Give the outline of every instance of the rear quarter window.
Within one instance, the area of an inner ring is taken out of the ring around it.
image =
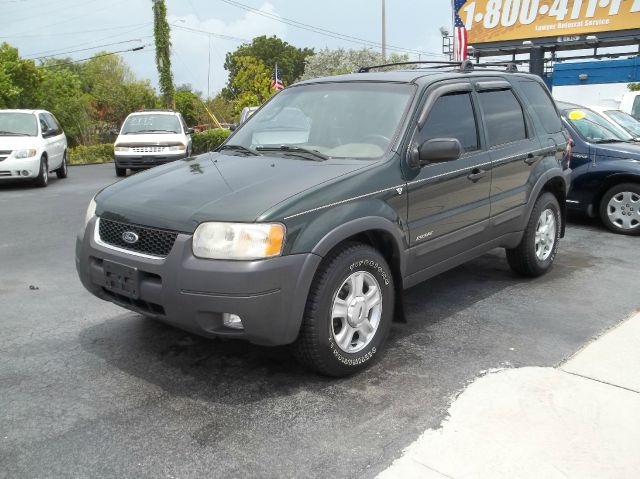
[[[547,133],[557,133],[562,131],[562,124],[553,101],[543,86],[537,82],[528,80],[520,82],[520,89],[527,102],[527,104],[535,113]]]

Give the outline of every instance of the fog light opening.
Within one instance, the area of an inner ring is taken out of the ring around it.
[[[21,174],[24,176],[29,176],[30,173],[28,173],[30,172],[26,170],[22,170]]]
[[[223,325],[229,328],[239,330],[243,330],[244,328],[241,318],[238,315],[229,313],[223,313]]]

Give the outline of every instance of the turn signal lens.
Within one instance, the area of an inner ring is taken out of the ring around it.
[[[211,259],[244,260],[261,259],[280,255],[284,244],[285,234],[285,226],[279,223],[269,224],[256,223],[250,224],[209,222],[200,224],[193,235],[193,253],[196,257]]]

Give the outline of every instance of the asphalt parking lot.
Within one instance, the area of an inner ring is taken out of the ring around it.
[[[336,381],[316,376],[295,364],[284,349],[267,349],[243,343],[201,339],[98,300],[83,290],[75,274],[74,243],[89,199],[101,188],[117,180],[112,164],[71,168],[68,180],[52,179],[48,188],[40,189],[22,185],[0,187],[0,477],[152,477],[371,477],[388,466],[427,427],[437,427],[444,418],[451,399],[471,380],[490,368],[554,365],[639,308],[640,262],[638,239],[614,235],[592,220],[576,219],[570,223],[551,274],[537,280],[524,280],[511,274],[502,251],[498,250],[405,292],[408,324],[394,324],[386,350],[372,368],[355,377]]]

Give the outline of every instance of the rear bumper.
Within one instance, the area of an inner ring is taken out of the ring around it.
[[[180,328],[202,336],[240,338],[258,344],[274,346],[291,343],[297,338],[310,285],[322,257],[312,254],[292,255],[257,261],[231,261],[205,260],[194,257],[191,251],[191,235],[179,234],[169,255],[163,259],[142,257],[98,244],[94,236],[95,218],[88,225],[86,234],[78,236],[76,247],[76,266],[81,281],[87,290],[98,297],[139,313],[159,319]],[[103,266],[105,260],[136,268],[139,276],[138,298],[134,300],[111,292],[105,288],[105,272]],[[245,330],[234,330],[223,325],[222,313],[232,313],[241,317]]]
[[[173,155],[115,155],[114,159],[117,168],[138,169],[142,169],[149,168],[185,158],[187,157],[186,153],[187,152]]]

